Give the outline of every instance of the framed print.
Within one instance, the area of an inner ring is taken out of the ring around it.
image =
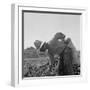
[[[11,81],[13,82],[11,82],[13,86],[28,85],[37,83],[39,79],[40,79],[43,81],[39,81],[41,83],[45,83],[43,80],[47,80],[47,82],[49,78],[49,82],[48,83],[52,81],[53,80],[59,80],[59,82],[73,81],[81,81],[85,79],[86,77],[85,78],[86,73],[84,67],[85,62],[82,57],[83,53],[82,46],[83,48],[83,42],[82,40],[83,32],[85,29],[85,25],[86,9],[82,8],[67,8],[59,7],[61,8],[41,7],[30,6],[28,5],[16,4],[11,6],[13,7],[11,8],[12,12],[12,23],[11,21],[12,29],[12,43],[12,58]]]

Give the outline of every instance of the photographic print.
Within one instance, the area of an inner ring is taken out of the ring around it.
[[[49,85],[51,83],[56,84],[57,80],[60,81],[57,83],[78,82],[83,82],[86,80],[87,74],[87,63],[86,59],[83,58],[84,54],[83,47],[84,42],[83,40],[86,28],[86,23],[87,11],[85,8],[59,7],[42,7],[32,6],[20,4],[12,4],[11,12],[11,30],[12,28],[11,37],[11,47],[12,45],[11,52],[11,82],[12,86],[24,86],[41,85],[45,85],[46,82]],[[41,82],[37,80],[42,79]],[[53,78],[53,81],[49,79]],[[44,80],[46,81],[45,83]]]
[[[42,11],[26,10],[22,10],[22,49],[22,63],[23,61],[22,68],[22,73],[23,78],[31,77],[35,77],[60,76],[67,76],[76,75],[80,75],[81,70],[80,55],[80,28],[81,30],[80,26],[81,22],[80,21],[81,13],[72,13],[56,12],[50,11],[52,12],[46,11]]]
[[[52,84],[50,83],[56,84],[56,82],[59,84],[65,83],[84,82],[87,80],[87,60],[83,57],[85,52],[84,53],[84,48],[83,44],[85,43],[84,40],[86,30],[86,23],[87,25],[86,19],[87,15],[87,11],[85,8],[65,7],[42,7],[32,6],[24,4],[12,4],[11,9],[11,38],[11,85],[15,87],[20,86],[26,86]],[[50,79],[53,78],[53,80]],[[38,80],[41,79],[43,80]]]

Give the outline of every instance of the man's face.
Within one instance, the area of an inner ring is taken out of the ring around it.
[[[66,43],[72,42],[71,41],[71,39],[69,38],[67,38]]]

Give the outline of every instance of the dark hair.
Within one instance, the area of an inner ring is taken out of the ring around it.
[[[65,35],[63,33],[59,32],[55,34],[55,38],[60,39],[64,39],[65,37]]]

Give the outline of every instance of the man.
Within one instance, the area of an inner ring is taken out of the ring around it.
[[[52,67],[55,63],[54,64],[55,60],[55,57],[53,56],[58,55],[60,57],[60,55],[64,49],[66,45],[65,42],[64,38],[65,40],[65,35],[63,33],[59,32],[57,33],[56,33],[52,39],[48,42],[45,42],[40,49],[40,51],[43,51],[48,50],[49,56],[51,60],[51,65]],[[63,64],[58,65],[61,67],[63,67]],[[60,63],[61,63],[64,61],[62,60]],[[62,59],[60,59],[60,60],[61,60]]]
[[[73,66],[73,50],[71,50],[75,48],[74,47],[73,43],[71,43],[71,39],[69,38],[64,42],[66,43],[66,47],[65,48],[61,54],[60,57],[61,55],[62,67],[60,70],[61,70],[60,74],[63,75],[74,75]]]
[[[73,43],[70,38],[67,38],[66,42],[68,42],[68,47],[72,49],[73,62],[71,63],[76,64],[80,64],[80,61],[78,56],[79,54]]]

